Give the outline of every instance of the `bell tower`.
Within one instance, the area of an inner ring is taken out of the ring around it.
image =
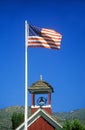
[[[32,86],[30,86],[29,90],[28,88],[29,92],[30,94],[31,92],[32,101],[31,108],[31,112],[32,114],[38,110],[39,108],[43,109],[50,114],[52,114],[51,99],[51,95],[54,91],[52,86],[48,83],[43,80],[42,79],[42,74],[40,77],[40,80],[32,84]],[[35,96],[38,96],[38,99],[36,99],[37,97]],[[44,97],[47,96],[47,98]]]
[[[51,95],[54,91],[53,92],[53,87],[48,83],[46,81],[42,80],[42,76],[40,76],[40,80],[39,80],[31,85],[28,90],[31,95],[32,100],[31,105],[31,114],[27,120],[27,130],[56,130],[54,129],[58,130],[62,130],[63,128],[57,121],[57,120],[54,115],[52,115],[51,99]],[[16,130],[24,130],[25,122],[21,124]]]

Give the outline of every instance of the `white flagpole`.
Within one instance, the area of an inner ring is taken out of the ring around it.
[[[27,22],[28,21],[25,21],[25,130],[27,130],[27,125],[28,111],[28,72],[27,59],[27,41],[28,43],[27,35],[28,31],[27,33],[28,29],[27,25],[28,27]]]

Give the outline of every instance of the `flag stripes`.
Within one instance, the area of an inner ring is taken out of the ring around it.
[[[51,29],[39,28],[33,26],[29,26],[29,30],[28,41],[28,47],[40,47],[52,49],[60,49],[60,44],[62,37],[62,35],[54,30]]]

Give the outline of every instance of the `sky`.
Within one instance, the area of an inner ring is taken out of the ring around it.
[[[25,84],[25,19],[31,24],[39,27],[50,28],[55,30],[59,32],[62,36],[61,49],[59,50],[39,48],[28,48],[28,86],[30,86],[36,81],[40,80],[40,76],[42,73],[42,79],[50,84],[54,88],[54,92],[52,95],[52,110],[55,112],[60,112],[69,111],[82,108],[85,108],[85,1],[83,0],[27,0],[1,0],[0,3],[0,109],[13,106],[24,106]],[[28,97],[29,103],[27,104],[31,105],[31,96],[29,93]]]

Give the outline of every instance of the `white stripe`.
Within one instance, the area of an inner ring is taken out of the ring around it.
[[[29,36],[29,38],[40,38],[40,36]],[[42,37],[41,36],[41,38],[42,38]]]
[[[62,37],[62,35],[54,33],[50,33],[44,32],[40,34],[45,35],[50,35],[51,37],[54,36],[58,37]]]
[[[42,36],[47,36],[53,38],[61,38],[61,35],[54,35],[48,34],[44,33],[46,34],[43,33]]]
[[[63,36],[62,35],[54,30],[43,30],[42,28],[41,33],[45,33],[57,35]]]
[[[52,29],[48,29],[42,28],[41,32],[47,32],[57,33],[59,32],[56,32],[56,31]]]

